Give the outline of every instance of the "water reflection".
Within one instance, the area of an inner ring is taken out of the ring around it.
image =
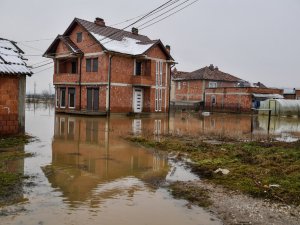
[[[99,118],[76,117],[64,115],[55,115],[55,122],[54,137],[52,143],[52,164],[43,168],[44,172],[52,186],[62,191],[65,198],[72,204],[79,201],[85,201],[89,199],[95,199],[95,192],[101,185],[116,182],[112,189],[106,192],[106,195],[101,194],[103,198],[109,198],[120,194],[120,191],[127,190],[131,195],[137,190],[139,190],[136,179],[143,181],[151,181],[160,177],[166,177],[168,170],[168,165],[165,156],[149,152],[144,149],[130,143],[122,138],[123,135],[127,135],[132,127],[134,133],[139,134],[141,131],[141,120],[137,123],[135,119],[113,118],[114,119]],[[134,185],[129,185],[126,189],[119,187],[124,184],[124,178],[129,184],[133,181]],[[155,137],[161,133],[156,126]],[[151,123],[149,119],[149,123],[145,122],[144,125]]]
[[[247,115],[223,114],[214,114],[209,116],[203,117],[196,114],[178,113],[173,115],[170,117],[169,128],[169,132],[181,135],[186,134],[191,135],[212,134],[220,136],[226,136],[234,138],[245,139],[266,138],[268,134],[268,116],[254,115],[255,116]],[[294,138],[300,138],[300,121],[298,118],[272,117],[270,123],[270,134],[277,136],[288,136]]]
[[[24,158],[20,157],[16,157],[19,159],[12,159],[10,158],[16,154],[21,154],[19,155],[25,154],[24,147],[24,145],[22,145],[11,149],[5,150],[1,150],[0,153],[0,173],[6,174],[10,175],[10,174],[19,176],[23,176],[24,174]],[[2,198],[0,200],[0,205],[8,205],[12,203],[15,203],[24,201],[24,198],[23,183],[20,179],[20,181],[15,183],[14,187],[9,191],[5,190],[7,191],[5,193],[1,193]],[[2,184],[2,188],[5,188],[5,177],[3,177]],[[7,177],[7,178],[9,183],[9,177]]]

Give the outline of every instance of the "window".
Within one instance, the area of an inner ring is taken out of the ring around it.
[[[211,98],[211,103],[212,105],[216,105],[216,96],[213,95]]]
[[[158,61],[156,63],[156,86],[162,86],[162,82],[163,66],[163,62],[159,61]]]
[[[82,32],[78,32],[77,35],[77,43],[83,42],[82,41]]]
[[[68,91],[69,96],[68,98],[69,100],[68,104],[69,102],[69,108],[75,108],[75,88],[69,88]]]
[[[180,90],[181,90],[181,82],[177,82],[177,89]]]
[[[94,58],[93,61],[93,68],[92,72],[98,72],[98,58]]]
[[[142,62],[140,61],[135,61],[135,75],[141,75],[142,71]]]
[[[86,59],[86,72],[98,72],[98,58],[94,58],[92,59]]]
[[[209,88],[216,88],[217,86],[217,82],[209,82]]]
[[[66,89],[65,88],[61,88],[60,91],[60,108],[65,108],[66,106]]]
[[[157,88],[155,91],[155,111],[158,112],[158,111],[162,111],[162,90],[161,88]]]
[[[75,60],[71,62],[71,72],[72,74],[76,74],[77,72],[77,61]]]
[[[91,67],[92,63],[91,59],[86,59],[86,72],[91,72]]]
[[[55,89],[56,101],[56,108],[58,108],[59,104],[59,89],[57,88]]]

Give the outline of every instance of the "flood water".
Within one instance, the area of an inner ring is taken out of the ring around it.
[[[80,117],[61,114],[55,115],[53,106],[28,104],[26,108],[26,132],[40,139],[25,146],[25,151],[35,153],[36,157],[28,158],[18,164],[18,170],[31,177],[30,182],[23,186],[23,199],[27,200],[17,204],[0,208],[0,216],[1,224],[113,224],[133,225],[149,224],[179,225],[200,224],[222,224],[219,220],[205,210],[195,206],[189,209],[185,200],[175,200],[169,193],[167,189],[156,185],[159,181],[194,180],[199,179],[181,164],[175,163],[165,155],[147,150],[124,139],[129,133],[136,135],[144,133],[159,141],[163,133],[190,134],[216,133],[247,138],[267,134],[268,119],[264,117],[252,117],[248,115],[214,115],[207,117],[201,117],[197,114],[181,113],[172,114],[169,119],[166,115],[153,116],[145,118],[135,118],[115,115],[110,118]],[[281,138],[297,139],[300,135],[300,121],[295,118],[272,118],[269,132]]]

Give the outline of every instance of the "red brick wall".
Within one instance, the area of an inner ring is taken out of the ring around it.
[[[296,90],[296,99],[299,100],[300,100],[300,90]]]
[[[134,58],[120,55],[114,55],[112,58],[111,83],[111,112],[131,112],[133,107],[133,89],[135,85],[140,83],[147,86],[143,88],[144,90],[144,112],[155,112],[155,89],[148,86],[155,86],[156,72],[156,60],[150,60],[151,73],[141,77],[141,79],[135,79],[134,72]],[[100,109],[105,111],[106,107],[106,93],[108,78],[109,57],[106,53],[102,53],[96,56],[86,56],[82,58],[82,71],[81,75],[82,91],[82,101],[81,108],[86,110],[87,100],[86,87],[91,86],[91,85],[100,87],[100,95],[99,99]],[[71,33],[70,38],[85,54],[90,53],[98,53],[103,52],[101,48],[96,42],[81,26],[77,25]],[[54,74],[54,83],[58,87],[68,87],[76,84],[76,109],[79,110],[79,74],[80,66],[78,66],[78,74]],[[162,60],[166,60],[167,58],[163,51],[157,45],[146,53],[148,57]],[[98,57],[98,72],[86,72],[86,59]],[[165,86],[170,83],[170,77],[168,77],[166,82],[166,71],[167,65],[164,61],[163,66],[163,70],[162,85]],[[163,90],[162,103],[163,112],[165,112],[169,109],[164,110],[165,103],[165,99],[169,99],[168,94],[169,94],[167,86],[167,91]],[[68,51],[62,42],[58,46],[57,53],[68,52]],[[81,43],[77,43],[77,32],[83,32],[83,40]],[[64,111],[68,110],[68,106],[66,109],[60,109]],[[79,57],[77,62],[80,62]]]
[[[18,98],[19,92],[18,94],[19,86],[19,78],[15,76],[2,76],[1,74],[0,79],[0,135],[15,134],[19,133],[18,116]]]
[[[204,93],[205,89],[209,87],[209,82],[215,82],[217,83],[217,87],[232,87],[236,86],[236,82],[224,82],[220,81],[202,80],[188,80],[184,81],[180,81],[180,85],[180,89],[178,89],[178,83],[179,81],[175,81],[175,100],[180,101],[204,101]]]
[[[205,94],[205,109],[212,111],[221,111],[244,112],[250,112],[252,107],[252,93],[263,94],[282,94],[283,90],[279,89],[261,88],[240,88],[236,87],[234,88],[210,88],[206,89]],[[212,100],[213,96],[216,100],[216,104],[212,104]]]

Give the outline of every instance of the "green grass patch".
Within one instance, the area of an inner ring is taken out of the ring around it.
[[[19,136],[13,136],[1,137],[0,135],[0,149],[10,148],[20,146],[29,143],[33,138],[31,136],[27,135],[21,135]]]
[[[187,153],[189,158],[193,161],[192,170],[200,176],[225,187],[232,190],[237,190],[250,195],[257,197],[265,198],[292,204],[300,205],[300,142],[289,143],[277,142],[236,142],[224,143],[217,145],[213,144],[209,144],[200,139],[185,136],[164,136],[160,142],[157,142],[147,138],[141,137],[129,137],[128,140],[138,143],[142,145],[164,151],[170,151],[183,152]],[[226,175],[213,172],[219,168],[227,169],[231,172]]]

